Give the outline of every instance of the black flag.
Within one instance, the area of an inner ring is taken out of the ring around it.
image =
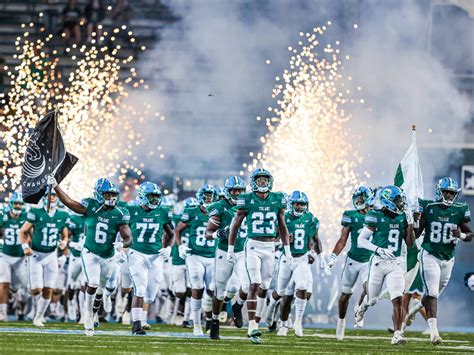
[[[53,172],[58,183],[63,180],[77,162],[78,158],[66,151],[62,137],[56,123],[55,112],[50,112],[44,117],[40,121],[31,133],[25,155],[23,165],[21,183],[24,202],[37,204],[45,194],[47,187],[47,176]],[[53,138],[55,129],[57,130],[56,135],[55,156],[53,160]]]

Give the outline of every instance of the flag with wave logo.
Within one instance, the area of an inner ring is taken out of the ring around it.
[[[24,201],[28,203],[37,204],[45,194],[47,187],[47,175],[54,174],[58,183],[63,180],[77,162],[78,158],[66,151],[62,137],[55,117],[56,112],[52,111],[43,117],[31,132],[24,158],[22,169],[21,185]],[[56,135],[55,150],[53,147],[55,129]]]

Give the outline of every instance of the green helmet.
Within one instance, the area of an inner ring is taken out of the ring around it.
[[[22,207],[24,203],[21,192],[16,192],[16,191],[12,193],[9,199],[9,208],[11,212],[16,214],[20,214],[22,210],[22,208],[18,209],[13,205],[20,203],[22,204]]]
[[[271,191],[273,186],[273,177],[269,171],[265,169],[261,168],[256,168],[251,174],[249,179],[250,181],[250,186],[252,190],[252,191],[265,193]],[[263,186],[257,181],[261,178],[267,178],[267,183]]]

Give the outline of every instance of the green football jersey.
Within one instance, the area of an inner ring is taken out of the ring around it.
[[[191,250],[190,255],[197,255],[209,258],[215,257],[216,247],[216,240],[207,240],[205,237],[205,233],[209,217],[207,214],[202,212],[200,206],[189,208],[184,209],[181,219],[182,222],[188,225],[189,231],[189,242],[188,246]]]
[[[310,248],[310,242],[313,237],[317,232],[319,228],[319,222],[317,218],[313,216],[312,212],[306,212],[301,216],[297,217],[289,212],[285,212],[285,219],[289,234],[293,235],[293,239],[290,243],[290,248],[292,256],[298,256],[306,254]]]
[[[27,221],[34,225],[34,229],[31,246],[33,251],[48,253],[56,250],[63,230],[67,228],[69,216],[67,212],[57,209],[51,217],[44,208],[32,208],[27,214]]]
[[[220,218],[220,222],[219,229],[223,229],[228,226],[229,228],[236,213],[237,209],[235,205],[231,205],[226,199],[222,199],[208,206],[207,209],[209,217],[216,216]],[[245,233],[241,233],[239,232],[236,240],[234,246],[234,250],[236,253],[244,251],[245,239]],[[223,238],[218,240],[218,248],[223,251],[228,251],[228,238]]]
[[[401,254],[402,241],[405,236],[407,225],[405,214],[397,215],[392,218],[384,213],[380,210],[370,210],[365,217],[365,226],[376,229],[372,238],[372,243],[379,247],[391,250],[398,258]]]
[[[420,211],[423,215],[425,220],[425,232],[422,245],[423,249],[441,260],[451,260],[455,255],[455,248],[458,238],[452,237],[452,230],[458,228],[461,224],[469,222],[471,219],[470,210],[467,204],[460,203],[456,203],[448,207],[439,202],[424,200],[420,200]]]
[[[14,257],[20,257],[24,256],[23,250],[21,246],[21,242],[19,237],[19,233],[20,229],[24,223],[27,219],[27,213],[23,210],[17,218],[12,218],[9,212],[5,212],[2,216],[0,213],[0,227],[3,232],[3,237],[4,243],[2,251],[5,254]]]
[[[121,225],[129,224],[130,216],[126,208],[117,207],[117,206],[112,209],[107,209],[96,200],[92,198],[87,198],[81,202],[87,209],[85,217],[86,233],[84,247],[94,254],[104,258],[111,258],[114,254],[114,244],[118,232]]]
[[[70,241],[78,243],[84,240],[85,234],[85,216],[71,213],[69,215],[69,220],[68,227],[72,234],[70,237]],[[80,251],[70,247],[69,251],[72,255],[76,257],[80,256]]]
[[[176,227],[181,220],[181,214],[172,214],[172,222],[175,229]]]
[[[344,227],[348,227],[350,230],[351,247],[347,255],[352,259],[358,262],[364,263],[369,261],[370,257],[372,256],[373,252],[367,249],[363,248],[359,248],[357,240],[360,232],[364,225],[365,215],[356,210],[346,210],[343,214],[341,224]]]
[[[162,247],[163,225],[171,223],[172,214],[168,207],[158,206],[157,208],[147,211],[139,205],[135,205],[133,206],[127,206],[130,216],[130,226],[133,238],[133,242],[131,249],[150,255],[157,254]]]
[[[253,192],[245,193],[240,195],[237,201],[237,210],[243,210],[247,213],[246,217],[247,233],[247,238],[270,237],[276,238],[278,225],[277,219],[279,211],[286,208],[286,199],[283,193],[277,192],[270,192],[266,199],[262,199]]]

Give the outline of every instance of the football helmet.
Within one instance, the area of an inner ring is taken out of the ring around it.
[[[157,184],[148,181],[141,184],[138,189],[138,197],[140,204],[147,207],[151,209],[155,209],[161,204],[162,198],[162,193],[160,189]]]
[[[237,201],[237,199],[240,194],[241,193],[245,192],[246,186],[245,182],[241,177],[237,176],[232,176],[225,181],[224,190],[225,198],[235,204]],[[233,194],[232,195],[231,190],[240,190],[242,191],[238,194]]]
[[[273,177],[269,171],[265,169],[261,168],[256,168],[251,174],[249,179],[251,188],[253,192],[258,192],[265,193],[271,191],[273,186]]]
[[[21,192],[17,192],[15,191],[10,196],[8,205],[10,210],[13,214],[20,214],[22,211],[24,203]],[[18,205],[21,204],[21,206]]]
[[[290,213],[297,217],[301,216],[302,215],[308,211],[309,204],[309,200],[307,196],[304,192],[296,190],[292,192],[288,199],[289,203],[289,209]],[[304,204],[304,206],[296,206],[296,208],[295,209],[295,204]]]
[[[374,204],[375,196],[374,192],[373,191],[370,187],[360,186],[354,192],[352,196],[352,201],[354,206],[356,210],[362,210]]]
[[[93,194],[95,199],[101,204],[108,206],[115,206],[118,201],[119,191],[115,184],[106,178],[100,178],[96,183],[93,190]]]
[[[184,199],[183,204],[184,208],[190,208],[199,206],[199,203],[196,198],[192,197],[191,197]]]
[[[435,191],[435,200],[444,204],[448,206],[452,205],[456,200],[459,194],[460,190],[458,183],[450,177],[444,177],[438,181]],[[448,192],[448,191],[453,193],[445,197],[444,192]]]
[[[205,184],[199,188],[196,194],[197,201],[201,204],[205,206],[205,207],[210,204],[214,201],[215,190],[213,186],[209,184]]]
[[[380,194],[380,201],[381,205],[390,211],[396,214],[403,214],[405,209],[405,200],[403,191],[399,187],[391,185],[388,185],[383,188]]]

